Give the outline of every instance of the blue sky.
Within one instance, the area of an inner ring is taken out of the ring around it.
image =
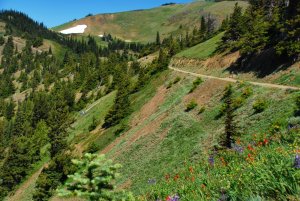
[[[191,2],[193,0],[0,0],[0,9],[12,9],[24,12],[25,13],[35,20],[43,23],[50,28],[51,27],[67,22],[74,19],[78,19],[83,17],[90,13],[94,14],[103,13],[109,13],[132,10],[150,8],[158,6],[164,3],[170,2],[183,3],[187,2]]]

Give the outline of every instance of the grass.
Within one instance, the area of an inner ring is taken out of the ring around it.
[[[232,11],[236,1],[220,2],[217,3],[213,2],[197,1],[189,4],[180,4],[169,6],[159,7],[151,9],[138,11],[121,12],[121,13],[97,15],[64,24],[53,28],[53,30],[59,31],[81,24],[85,24],[88,26],[86,30],[85,35],[89,34],[98,36],[99,34],[110,33],[118,38],[126,40],[145,42],[155,41],[156,32],[159,31],[162,38],[171,33],[175,35],[182,33],[184,33],[192,27],[197,26],[200,22],[200,16],[209,13],[214,14],[218,26]],[[239,1],[240,5],[245,8],[248,4],[243,1]],[[178,28],[182,25],[182,29]]]
[[[136,93],[131,95],[130,99],[131,103],[131,108],[133,112],[132,114],[121,121],[121,123],[104,131],[105,132],[100,135],[99,135],[92,141],[88,142],[90,143],[95,142],[100,151],[101,150],[103,149],[107,146],[117,138],[116,132],[124,127],[125,127],[125,130],[118,134],[119,135],[127,131],[131,120],[135,115],[143,106],[145,104],[155,95],[156,91],[156,90],[163,82],[168,73],[165,72],[154,76],[150,82],[150,84],[146,85],[142,90]]]
[[[88,111],[83,115],[79,113],[75,116],[76,121],[71,125],[71,129],[69,131],[69,141],[71,141],[74,137],[79,135],[80,134],[88,134],[89,132],[88,128],[92,123],[94,117],[95,117],[97,122],[99,122],[99,126],[100,124],[101,126],[104,121],[105,116],[109,110],[113,105],[116,94],[116,92],[111,92],[111,93],[107,95],[96,101],[96,104],[94,103],[92,108],[91,105],[87,106],[83,111]]]
[[[188,49],[181,52],[176,55],[175,57],[183,57],[187,58],[198,59],[202,60],[207,58],[211,56],[215,51],[217,47],[219,42],[220,42],[222,37],[224,33],[221,33],[206,41]]]
[[[64,57],[66,50],[67,52],[66,48],[63,47],[63,46],[56,42],[50,40],[44,39],[44,43],[48,46],[51,46],[53,54],[58,58],[62,60]]]
[[[167,91],[167,96],[158,109],[144,121],[129,130],[126,135],[107,155],[123,165],[122,172],[119,185],[128,188],[142,199],[155,200],[158,194],[160,198],[179,193],[183,200],[203,200],[208,199],[208,194],[204,194],[200,187],[205,182],[206,187],[210,189],[212,199],[219,198],[219,191],[226,183],[226,177],[230,174],[239,174],[232,167],[247,168],[247,172],[255,171],[256,176],[261,177],[263,173],[259,173],[259,169],[264,172],[273,169],[260,159],[270,156],[270,160],[276,159],[276,153],[270,150],[281,148],[285,150],[285,154],[290,153],[291,149],[286,145],[275,142],[269,147],[256,147],[261,152],[256,156],[258,161],[255,167],[249,165],[248,161],[244,157],[225,152],[220,152],[221,156],[215,157],[220,161],[217,169],[212,170],[209,177],[195,177],[195,183],[192,184],[188,169],[189,165],[193,167],[198,174],[209,175],[206,171],[209,167],[207,163],[208,154],[213,146],[217,145],[218,137],[223,131],[223,118],[215,119],[223,102],[219,101],[223,93],[221,89],[212,96],[210,102],[204,107],[206,108],[200,115],[197,109],[188,113],[184,112],[186,104],[185,98],[188,94],[194,80],[194,77],[185,77],[180,81],[180,85],[175,85]],[[236,95],[241,95],[245,88],[253,87],[253,93],[246,98],[236,112],[238,117],[238,127],[242,132],[241,140],[244,146],[251,142],[254,133],[259,136],[259,140],[263,139],[266,132],[268,139],[272,138],[270,133],[279,128],[284,133],[286,129],[288,120],[294,113],[294,98],[296,94],[287,92],[283,90],[274,90],[251,86],[235,85]],[[252,105],[258,99],[268,99],[268,107],[260,113],[255,113]],[[147,134],[142,136],[134,142],[130,142],[133,136],[138,132],[149,132],[144,129],[151,126],[159,120],[159,126]],[[289,154],[289,158],[279,155],[280,164],[288,164],[280,166],[283,172],[291,162],[293,154]],[[164,81],[165,85],[174,80],[177,74],[171,73]],[[237,190],[242,191],[237,186],[230,186],[228,192],[232,197]],[[219,168],[222,164],[221,157],[227,161],[233,160],[227,168]],[[272,192],[266,189],[256,188],[256,192],[264,196],[263,191]],[[285,183],[289,180],[277,171],[276,173]],[[199,196],[205,197],[196,197],[187,189],[195,189]],[[136,95],[136,100],[143,99],[144,91]],[[242,173],[244,185],[251,181]],[[171,175],[170,183],[165,183],[165,175]],[[180,182],[174,182],[173,177],[180,174]],[[272,185],[273,181],[268,177],[264,184]],[[256,186],[249,183],[250,187],[245,191],[250,197],[249,189]],[[157,184],[149,184],[148,179],[155,180]],[[236,182],[235,178],[227,180],[233,183]],[[274,188],[278,188],[277,184],[273,183]],[[190,179],[183,179],[186,175]],[[143,90],[148,90],[149,85]],[[139,110],[139,106],[133,109]],[[288,173],[294,173],[293,169]],[[246,157],[249,152],[245,152]]]
[[[288,137],[292,138],[292,134],[287,134],[286,131],[288,119],[294,115],[294,100],[296,93],[287,93],[283,90],[274,91],[267,89],[255,87],[253,96],[249,97],[237,111],[239,129],[242,131],[240,139],[240,145],[245,150],[242,154],[231,151],[221,151],[214,156],[215,166],[211,167],[208,162],[209,155],[209,151],[202,148],[206,135],[212,142],[212,146],[217,144],[217,136],[221,134],[223,125],[222,119],[215,119],[221,104],[219,100],[219,96],[214,97],[211,104],[211,107],[203,112],[197,124],[203,131],[203,137],[198,146],[194,147],[194,155],[188,158],[187,162],[182,161],[172,166],[168,163],[173,169],[157,163],[156,166],[163,167],[161,171],[162,176],[156,178],[157,184],[140,188],[147,189],[142,199],[153,200],[160,198],[164,198],[170,195],[179,194],[182,200],[218,200],[222,195],[222,191],[233,200],[239,199],[248,200],[251,196],[256,197],[261,196],[265,198],[271,197],[280,200],[285,199],[288,194],[297,201],[299,190],[299,182],[297,188],[297,182],[299,175],[297,177],[297,170],[292,168],[295,155],[294,151],[296,147],[289,141],[281,141],[282,136],[291,135]],[[258,98],[269,98],[269,106],[261,114],[255,114],[251,104]],[[254,152],[247,150],[247,145],[254,142]],[[186,136],[183,128],[177,135]],[[181,145],[178,148],[181,152],[183,147]],[[240,89],[235,87],[238,94]],[[279,154],[276,150],[283,150]],[[165,175],[169,175],[167,181]]]

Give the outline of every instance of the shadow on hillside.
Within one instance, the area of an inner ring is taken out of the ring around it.
[[[289,67],[293,64],[293,59],[289,59],[288,57],[284,56],[278,56],[275,51],[274,49],[269,49],[264,51],[257,55],[252,56],[247,58],[243,57],[241,57],[233,64],[225,70],[235,74],[240,73],[245,73],[254,72],[255,74],[258,78],[262,78],[276,72],[287,69]]]

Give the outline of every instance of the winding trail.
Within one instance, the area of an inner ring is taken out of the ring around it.
[[[221,80],[224,81],[234,83],[245,81],[253,85],[269,88],[286,89],[296,90],[300,90],[300,87],[290,86],[286,85],[282,85],[266,83],[255,82],[243,80],[239,80],[231,78],[223,78],[212,76],[201,74],[191,72],[172,67],[169,66],[169,69],[174,70],[174,71],[183,73],[194,76],[209,79]]]

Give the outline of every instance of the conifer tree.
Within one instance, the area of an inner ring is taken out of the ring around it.
[[[161,33],[157,32],[156,39],[156,45],[158,45],[158,47],[161,43],[160,34]]]
[[[60,196],[77,196],[88,199],[89,201],[106,200],[116,200],[133,201],[134,197],[130,194],[125,193],[121,192],[116,192],[113,182],[116,179],[118,170],[121,166],[118,164],[113,164],[111,160],[106,160],[104,155],[92,154],[88,153],[84,155],[83,160],[75,160],[71,161],[77,166],[77,172],[72,175],[68,175],[69,179],[66,184],[66,189],[62,188],[58,191]]]
[[[236,125],[234,120],[235,116],[234,112],[235,108],[233,104],[233,92],[232,85],[230,85],[226,87],[225,92],[223,98],[225,106],[225,130],[224,134],[221,138],[220,144],[224,147],[229,148],[231,148],[234,141],[234,139],[233,138],[238,134]]]
[[[229,47],[236,47],[236,45],[235,43],[241,38],[244,33],[244,22],[242,12],[242,8],[236,2],[233,13],[230,17],[228,22],[228,26],[226,31],[222,39],[223,41],[223,47],[221,48],[225,49]]]
[[[207,31],[206,21],[204,16],[201,16],[200,32],[200,33],[203,37]]]

